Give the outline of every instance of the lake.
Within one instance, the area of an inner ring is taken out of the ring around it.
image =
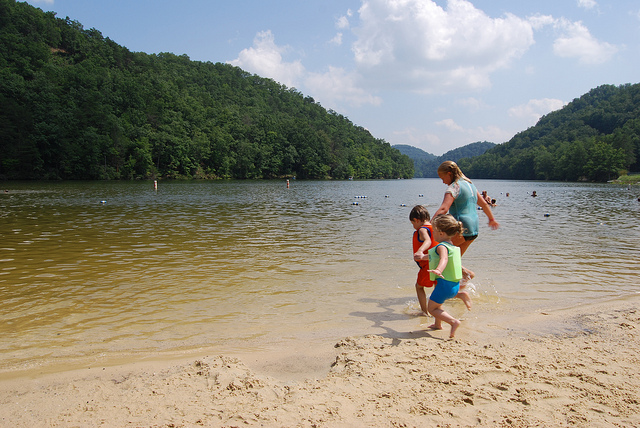
[[[414,286],[418,268],[412,260],[410,210],[415,204],[424,204],[432,214],[439,207],[446,186],[438,179],[370,181],[291,181],[288,189],[284,181],[159,182],[156,190],[152,182],[2,182],[0,192],[0,378],[28,370],[51,370],[202,352],[264,352],[283,346],[311,348],[316,344],[333,344],[345,336],[371,334],[399,335],[424,328],[429,319],[420,316]],[[465,319],[457,335],[463,339],[508,331],[515,319],[529,314],[637,295],[640,291],[640,189],[613,184],[565,183],[474,180],[476,186],[498,200],[493,212],[502,227],[492,232],[482,212],[480,234],[463,258],[463,264],[476,272],[472,292],[474,308],[468,314],[459,300],[445,304],[453,315]]]

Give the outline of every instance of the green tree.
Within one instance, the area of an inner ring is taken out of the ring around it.
[[[595,141],[588,151],[587,160],[585,167],[585,173],[590,180],[603,182],[618,177],[620,171],[624,168],[625,154],[623,149],[617,149],[606,143],[601,141]]]
[[[561,180],[570,181],[576,181],[585,175],[585,165],[587,157],[587,150],[582,142],[568,143],[570,142],[562,142],[556,153],[558,169],[556,177]]]
[[[82,24],[70,18],[62,19],[27,4],[10,0],[0,0],[0,176],[4,178],[59,179],[135,179],[155,176],[169,178],[270,178],[295,175],[301,178],[342,178],[357,174],[365,178],[412,177],[413,169],[410,159],[336,112],[326,110],[313,100],[294,89],[226,64],[191,61],[186,55],[133,53],[104,36],[96,29],[85,29]]]
[[[556,170],[557,172],[556,159],[554,154],[550,152],[543,146],[535,151],[533,162],[534,162],[534,168],[536,179],[547,180],[553,179],[557,179]]]

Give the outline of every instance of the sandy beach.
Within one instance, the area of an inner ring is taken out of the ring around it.
[[[448,331],[420,331],[346,338],[324,349],[242,356],[210,355],[178,361],[138,363],[118,366],[85,368],[69,372],[7,380],[0,382],[0,421],[2,426],[23,427],[235,427],[252,426],[275,427],[467,427],[640,426],[640,359],[639,354],[640,298],[634,297],[572,309],[531,314],[498,335],[475,337],[461,331],[459,339],[447,340]],[[554,326],[550,332],[541,332],[537,325]]]

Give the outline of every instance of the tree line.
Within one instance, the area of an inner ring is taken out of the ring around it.
[[[0,179],[135,179],[156,177],[167,178],[271,178],[295,176],[302,179],[389,178],[411,178],[414,172],[412,161],[381,139],[374,138],[367,130],[352,123],[347,117],[324,108],[312,98],[269,79],[260,77],[228,64],[192,61],[186,55],[135,53],[105,37],[96,29],[84,29],[80,23],[14,0],[0,0]]]
[[[625,84],[620,86],[603,85],[593,89],[579,98],[575,99],[563,108],[548,114],[540,119],[536,125],[514,136],[510,141],[496,146],[477,157],[461,159],[458,163],[469,177],[504,179],[573,181],[584,180],[600,182],[607,181],[629,172],[640,172],[640,84]]]

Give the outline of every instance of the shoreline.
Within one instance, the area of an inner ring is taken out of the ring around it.
[[[623,299],[528,314],[495,335],[466,334],[454,340],[447,340],[448,330],[434,331],[394,329],[381,334],[347,337],[334,344],[253,354],[190,356],[169,361],[146,361],[107,367],[97,367],[0,381],[0,422],[15,427],[64,426],[269,426],[329,427],[346,426],[427,426],[441,424],[456,426],[640,426],[640,377],[638,373],[640,338],[640,296],[634,295]],[[552,331],[540,331],[543,325]]]

